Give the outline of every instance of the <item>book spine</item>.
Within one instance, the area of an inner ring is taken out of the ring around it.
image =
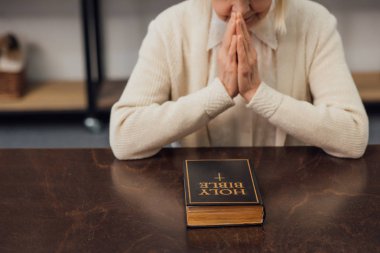
[[[258,183],[257,177],[255,172],[256,170],[251,160],[249,160],[250,168],[253,179],[255,186],[256,190],[259,203],[264,206],[263,200],[262,197],[260,190],[260,187]]]
[[[187,172],[186,168],[187,164],[186,159],[183,163],[183,170],[184,188],[185,201],[185,205],[188,206],[189,202],[188,197],[188,193],[189,195],[187,188],[188,190],[188,183]]]

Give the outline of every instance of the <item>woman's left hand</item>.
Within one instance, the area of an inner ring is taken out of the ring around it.
[[[248,102],[252,99],[261,82],[258,71],[258,67],[257,54],[255,49],[251,42],[251,38],[244,20],[240,12],[237,16],[237,24],[236,29],[238,41],[237,44],[238,66],[238,87],[240,95]]]

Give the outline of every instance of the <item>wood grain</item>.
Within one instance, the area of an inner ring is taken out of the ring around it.
[[[332,158],[318,148],[304,147],[266,148],[230,148],[164,149],[153,158],[131,161],[117,161],[109,149],[0,149],[0,252],[291,252],[380,252],[380,179],[379,166],[380,146],[369,146],[363,158],[357,160]],[[222,228],[186,229],[182,164],[185,159],[211,159],[215,158],[247,158],[253,161],[266,210],[266,218],[263,226],[230,227]]]

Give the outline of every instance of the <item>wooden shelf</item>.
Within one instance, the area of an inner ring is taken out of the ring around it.
[[[359,91],[361,97],[364,103],[380,103],[380,72],[370,72],[364,73],[354,73],[352,74]]]
[[[34,83],[29,84],[24,96],[17,99],[0,99],[0,111],[5,112],[23,112],[46,111],[48,112],[53,111],[78,111],[76,110],[84,111],[87,107],[87,100],[85,90],[85,83],[80,81],[50,81],[46,82]]]
[[[37,112],[41,111],[45,112],[64,111],[85,111],[87,107],[86,87],[84,81],[50,81],[46,82],[28,84],[28,89],[23,97],[16,99],[4,98],[0,98],[0,112]],[[99,98],[97,102],[98,109],[102,111],[108,111],[112,106],[120,97],[127,82],[126,80],[119,80],[115,81],[106,81],[101,85],[101,89],[99,93]]]
[[[61,111],[85,111],[87,107],[86,89],[84,81],[50,81],[46,82],[35,83],[27,85],[29,87],[24,96],[18,99],[0,99],[0,112],[33,112],[44,111],[48,112]],[[360,94],[365,103],[380,103],[380,72],[370,72],[366,73],[352,73]],[[116,81],[106,81],[102,83],[97,104],[99,110],[104,111],[108,111],[112,106],[120,97],[128,80],[118,80]]]

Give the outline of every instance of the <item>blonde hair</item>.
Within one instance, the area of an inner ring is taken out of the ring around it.
[[[287,0],[274,0],[276,1],[275,10],[275,30],[281,35],[285,34],[287,30],[286,27],[285,21],[286,15],[286,4]]]

